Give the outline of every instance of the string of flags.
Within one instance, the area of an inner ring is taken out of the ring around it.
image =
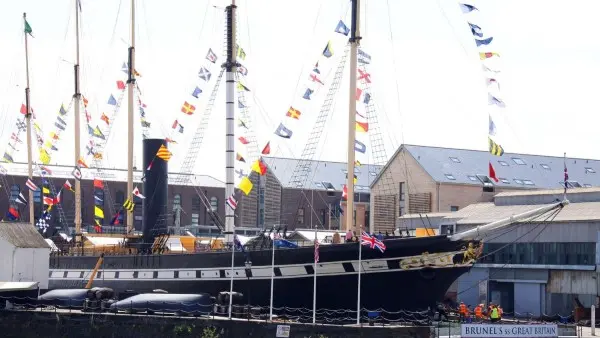
[[[15,125],[16,129],[11,135],[1,161],[7,163],[14,163],[14,153],[18,151],[17,147],[21,144],[25,142],[25,136],[21,136],[26,133],[26,119],[27,109],[25,104],[21,104],[20,112],[23,116],[22,118],[18,118]],[[37,123],[36,116],[32,107],[31,109],[32,115],[32,126],[36,129],[42,130]],[[43,139],[37,138],[38,145],[43,145]]]
[[[330,68],[339,45],[345,42],[350,30],[341,19],[337,24],[334,30],[334,37],[327,42],[316,62],[310,67],[310,71],[307,75],[302,85],[298,94],[284,114],[284,117],[275,130],[274,135],[281,139],[286,140],[292,139],[295,127],[304,120],[304,116],[311,106],[315,98],[326,84],[326,80],[323,74],[326,74],[325,70]],[[249,173],[254,172],[260,175],[266,175],[267,166],[261,157],[251,163],[246,163],[246,157],[241,153],[237,151],[236,158],[236,180],[238,180],[237,188],[242,191],[245,195],[249,195],[254,187],[249,177]],[[272,139],[268,139],[262,148],[260,155],[269,155],[273,148],[274,143]],[[235,210],[236,202],[235,197],[231,196],[226,202],[228,206]],[[237,126],[239,130],[248,129],[245,121],[239,120]],[[245,147],[248,143],[246,138],[242,136],[237,139]],[[238,82],[238,89],[249,91],[249,89],[242,84]],[[250,166],[249,171],[243,169],[244,166]],[[243,108],[240,102],[238,102],[239,108]]]
[[[192,122],[192,118],[187,117],[195,114],[203,98],[203,94],[207,89],[210,82],[213,77],[213,73],[217,64],[218,57],[212,48],[209,48],[207,53],[198,72],[197,77],[189,91],[189,96],[185,99],[180,108],[181,115],[177,115],[172,125],[171,131],[165,140],[170,145],[176,145],[180,136],[184,134],[185,126]],[[153,160],[148,169],[149,170],[154,160]]]
[[[494,37],[489,34],[487,30],[482,29],[482,24],[476,21],[480,10],[471,4],[459,3],[460,10],[467,16],[467,22],[477,48],[479,57],[482,63],[482,69],[488,91],[487,95],[488,105],[495,109],[488,110],[488,151],[495,156],[502,156],[504,153],[504,148],[495,140],[497,133],[497,128],[493,118],[507,106],[502,98],[498,78],[499,71],[492,62],[501,57],[500,54],[489,48],[493,46]],[[490,178],[497,182],[499,181],[491,161],[489,161],[488,168]]]
[[[58,150],[57,146],[61,138],[61,135],[65,130],[67,126],[67,115],[71,108],[73,100],[71,102],[66,110],[63,103],[58,110],[54,126],[54,130],[49,133],[48,137],[44,140],[42,136],[44,131],[35,123],[33,125],[36,137],[42,144],[40,144],[39,155],[39,162],[47,166],[51,160],[52,153]]]

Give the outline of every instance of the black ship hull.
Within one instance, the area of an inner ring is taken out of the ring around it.
[[[452,283],[472,266],[473,260],[464,261],[462,250],[467,242],[452,242],[444,236],[386,240],[387,249],[384,254],[363,245],[361,265],[361,307],[370,310],[384,309],[388,311],[409,310],[423,310],[441,300]],[[222,291],[230,291],[231,252],[204,252],[191,254],[106,256],[102,269],[98,273],[92,285],[112,288],[118,292],[132,290],[139,292],[150,292],[154,289],[162,289],[172,293],[207,293],[215,296]],[[244,294],[244,301],[256,306],[270,306],[271,271],[274,271],[274,307],[280,307],[312,309],[314,273],[314,246],[291,249],[275,249],[275,269],[271,268],[272,249],[235,253],[233,290]],[[319,252],[320,260],[317,266],[317,309],[356,309],[357,303],[358,269],[358,245],[354,243],[335,245],[321,245]],[[50,259],[50,289],[82,287],[87,281],[97,259],[93,256],[55,256]],[[252,261],[251,269],[246,269],[246,261]]]

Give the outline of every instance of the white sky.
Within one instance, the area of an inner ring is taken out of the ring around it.
[[[468,19],[482,27],[485,35],[495,37],[490,47],[478,50],[501,53],[500,63],[492,65],[503,71],[497,77],[507,108],[497,113],[498,139],[506,151],[561,156],[599,158],[597,145],[600,140],[597,94],[600,90],[600,40],[595,36],[600,29],[600,1],[502,1],[490,0],[473,2],[481,11],[464,16],[454,0],[391,1],[381,0],[363,1],[362,47],[371,56],[372,94],[375,101],[388,155],[401,143],[486,150],[489,106],[478,53],[467,24]],[[248,55],[244,64],[250,71],[244,82],[251,90],[247,96],[260,149],[270,138],[274,156],[300,156],[320,107],[325,90],[314,96],[313,104],[298,108],[308,75],[329,39],[334,43],[334,58],[320,64],[322,73],[330,73],[325,83],[330,83],[336,60],[343,52],[344,37],[333,32],[339,18],[349,24],[349,0],[240,0],[239,5],[239,42]],[[204,84],[196,77],[210,46],[221,57],[224,33],[222,8],[226,1],[174,0],[169,1],[143,0],[137,4],[137,68],[153,136],[165,138],[175,118],[185,126],[185,137],[172,147],[171,171],[178,170],[197,124],[199,112],[191,117],[181,114],[180,108],[197,83]],[[22,13],[26,12],[35,37],[30,40],[31,102],[47,137],[62,101],[67,106],[73,93],[74,27],[74,0],[22,0],[0,2],[0,101],[0,152],[5,150],[23,102],[25,82]],[[89,100],[94,125],[105,123],[99,120],[101,112],[108,112],[107,100],[111,93],[118,97],[115,81],[126,79],[120,69],[127,56],[129,37],[129,0],[83,1],[82,28],[82,91]],[[194,172],[224,179],[224,89],[222,85]],[[346,161],[347,67],[334,111],[325,128],[325,135],[314,159]],[[126,103],[125,99],[105,150],[105,166],[124,168],[126,163]],[[73,164],[73,110],[66,118],[71,129],[63,135],[51,163]],[[291,104],[303,112],[300,122],[287,123],[295,132],[291,140],[283,141],[272,134]],[[141,130],[136,109],[136,162],[141,166]],[[211,87],[204,85],[200,108],[205,104],[219,69],[214,66]],[[22,144],[14,156],[16,161],[26,161],[26,148]],[[83,150],[88,137],[82,124]],[[373,161],[371,156],[359,158],[364,163]],[[369,146],[369,139],[361,135],[361,140]]]

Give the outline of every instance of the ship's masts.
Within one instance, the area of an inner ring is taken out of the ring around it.
[[[28,170],[28,174],[29,180],[33,178],[32,156],[31,123],[32,111],[30,101],[30,90],[29,67],[28,42],[28,32],[25,31],[24,37],[25,49],[26,77],[25,99],[26,103],[26,126],[27,148]],[[33,197],[33,191],[29,189],[29,220],[31,225],[35,227],[34,202]],[[27,13],[23,13],[24,27],[27,27],[26,14]]]
[[[133,200],[133,175],[134,139],[134,97],[135,75],[135,0],[131,0],[131,44],[129,50],[128,61],[129,61],[127,86],[128,92],[128,123],[127,127],[128,141],[128,154],[127,158],[128,162],[127,169],[128,169],[127,178],[127,195],[130,200]],[[133,212],[127,212],[127,234],[131,233],[134,225],[133,216]]]
[[[225,132],[226,140],[226,159],[225,164],[226,178],[225,201],[234,193],[234,173],[235,151],[234,118],[235,120],[235,72],[237,71],[236,48],[236,26],[235,11],[236,9],[235,0],[232,0],[232,5],[227,8],[227,37],[226,50],[227,60],[223,65],[226,69],[226,128]],[[233,239],[232,235],[234,230],[234,209],[226,207],[225,210],[225,228],[227,236],[227,242],[232,243]]]
[[[76,57],[74,69],[74,110],[75,118],[74,116],[75,130],[75,156],[74,160],[75,166],[79,166],[78,162],[81,156],[80,151],[80,107],[81,103],[80,80],[79,73],[80,75],[80,38],[79,33],[80,13],[79,0],[75,1],[75,22],[76,44]],[[75,182],[75,223],[76,243],[78,244],[82,242],[81,233],[81,181],[76,179]]]
[[[235,0],[231,0],[231,5],[226,8],[227,18],[227,38],[226,49],[227,60],[223,65],[226,71],[226,156],[226,164],[225,168],[226,174],[226,178],[225,201],[234,194],[234,172],[235,150],[234,120],[235,116],[235,73],[237,70],[237,60],[236,62],[237,51],[235,42],[236,38],[236,24],[235,13],[236,9]],[[230,287],[228,317],[232,318],[233,272],[235,250],[234,235],[234,223],[235,217],[233,208],[225,207],[225,230],[226,242],[231,243],[232,249],[232,264],[230,280]]]
[[[360,0],[352,0],[352,17],[350,37],[350,41],[351,46],[350,53],[350,73],[348,127],[347,182],[347,205],[345,214],[346,218],[346,229],[351,229],[354,225],[354,180],[355,158],[356,124],[356,99],[357,77],[357,52],[361,37],[359,28],[360,20]],[[361,235],[357,233],[358,237]]]

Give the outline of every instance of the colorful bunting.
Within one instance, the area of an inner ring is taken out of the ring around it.
[[[495,76],[491,77],[489,73],[497,74],[500,71],[495,70],[485,63],[490,59],[500,57],[500,54],[496,52],[479,52],[479,57],[482,62],[482,68],[485,74],[486,85],[488,88],[488,105],[500,108],[505,108],[506,104],[500,97],[499,93],[500,87],[498,80]],[[484,31],[480,25],[472,22],[471,17],[474,11],[480,12],[477,8],[471,5],[460,3],[459,5],[463,13],[469,15],[470,17],[467,23],[473,36],[476,47],[487,46],[491,45],[494,40],[493,36],[484,37]],[[490,137],[497,135],[497,129],[493,117],[495,113],[492,109],[488,113],[488,149],[491,154],[495,156],[502,156],[504,152],[504,148]],[[490,161],[489,163],[489,177],[498,183],[495,171]]]

